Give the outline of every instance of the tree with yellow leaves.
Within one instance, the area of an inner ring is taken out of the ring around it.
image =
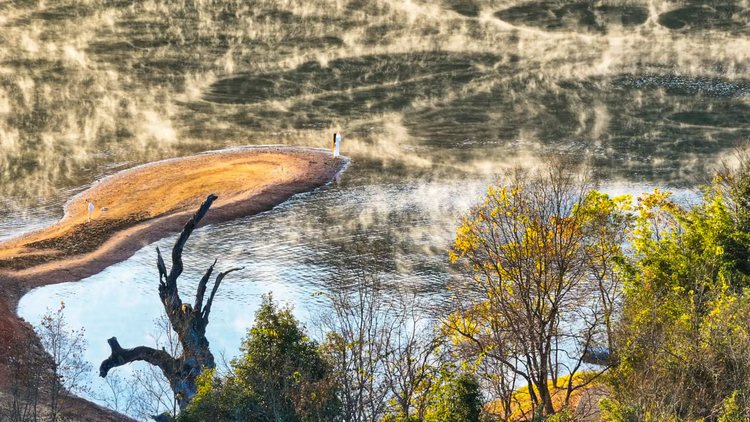
[[[749,420],[750,416],[750,228],[750,189],[750,161],[744,161],[739,170],[717,175],[710,185],[705,186],[697,204],[687,205],[673,200],[670,193],[658,190],[640,197],[636,211],[636,223],[630,239],[634,251],[623,273],[625,301],[619,324],[620,363],[610,378],[613,395],[604,405],[606,420],[714,420]]]
[[[584,173],[561,162],[536,171],[516,170],[507,178],[488,188],[485,200],[466,215],[458,231],[451,255],[452,262],[461,264],[466,274],[466,285],[456,290],[461,308],[456,310],[446,322],[460,348],[466,353],[491,362],[505,388],[500,407],[506,419],[519,412],[519,403],[513,403],[513,390],[527,384],[533,414],[551,415],[569,402],[572,395],[602,373],[606,367],[585,377],[575,376],[584,366],[587,351],[609,347],[612,315],[616,312],[619,278],[614,264],[621,258],[626,226],[630,223],[626,210],[632,201],[628,196],[613,198],[593,190],[593,185]]]

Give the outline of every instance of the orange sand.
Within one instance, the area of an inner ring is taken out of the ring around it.
[[[59,249],[47,247],[29,247],[37,243],[43,245],[53,239],[62,241],[77,229],[85,239],[87,225],[100,227],[110,222],[126,223],[130,226],[157,217],[182,211],[194,211],[209,193],[216,193],[219,197],[212,209],[218,209],[225,205],[244,200],[272,186],[293,183],[309,177],[310,173],[320,171],[320,164],[333,164],[335,159],[322,152],[305,151],[283,152],[276,149],[246,149],[219,153],[204,154],[185,158],[164,161],[131,169],[100,181],[91,188],[75,197],[66,204],[64,217],[55,225],[0,245],[0,272],[3,268],[2,262],[10,258],[19,259],[30,255],[59,257]],[[88,223],[88,204],[90,200],[96,206],[92,215],[92,223]],[[323,162],[311,161],[311,157]]]

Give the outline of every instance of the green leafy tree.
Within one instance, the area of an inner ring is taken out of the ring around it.
[[[713,185],[723,193],[722,198],[732,225],[733,229],[724,234],[720,240],[723,246],[727,261],[731,262],[735,271],[750,278],[750,159],[746,156],[740,157],[739,168],[722,170],[716,177]]]
[[[330,374],[330,365],[319,352],[317,343],[309,339],[289,308],[278,309],[270,294],[264,297],[255,321],[242,345],[242,355],[231,362],[232,372],[224,377],[217,377],[214,372],[207,372],[201,376],[198,385],[198,393],[180,419],[187,421],[197,420],[293,422],[334,421],[339,419],[340,407],[336,394],[337,387]]]
[[[750,311],[750,294],[746,269],[748,208],[747,199],[736,195],[746,191],[748,174],[718,177],[704,190],[701,202],[691,207],[684,207],[672,201],[669,194],[658,190],[639,199],[636,228],[632,232],[633,259],[625,268],[625,302],[619,338],[620,364],[610,378],[620,404],[651,420],[674,418],[693,420],[700,418],[714,419],[722,413],[735,391],[750,391],[750,325],[747,315]],[[732,414],[749,418],[747,397],[734,395]]]
[[[429,408],[425,420],[428,422],[479,422],[482,410],[483,402],[480,386],[476,378],[469,374],[462,373],[456,376],[446,376],[446,380],[440,384],[435,400]]]

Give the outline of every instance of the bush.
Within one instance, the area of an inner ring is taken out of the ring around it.
[[[242,345],[242,355],[231,362],[232,372],[225,377],[216,377],[212,370],[204,373],[199,380],[197,394],[181,417],[181,421],[214,421],[281,420],[288,422],[336,421],[340,418],[339,403],[336,397],[336,386],[330,375],[330,368],[319,352],[317,343],[309,339],[289,308],[278,309],[270,294],[264,297],[255,321]]]
[[[601,422],[638,422],[642,420],[637,409],[626,405],[624,405],[616,400],[609,398],[604,398],[600,400],[599,404],[601,411]]]
[[[632,259],[623,266],[625,297],[618,339],[618,364],[610,378],[615,397],[622,407],[606,402],[612,420],[716,420],[720,417],[727,421],[747,420],[748,398],[736,391],[750,391],[750,321],[746,318],[750,311],[750,281],[746,262],[750,248],[750,238],[747,233],[750,213],[750,202],[745,194],[750,183],[750,173],[736,178],[728,176],[717,177],[711,185],[705,187],[701,203],[686,208],[671,200],[668,193],[656,191],[639,199],[638,216],[631,238],[634,251]]]
[[[482,397],[479,384],[474,376],[467,374],[462,374],[446,381],[440,388],[435,402],[428,411],[428,417],[425,419],[429,422],[479,422],[482,409]]]
[[[575,419],[569,410],[566,409],[553,415],[546,418],[546,422],[574,422]]]
[[[738,397],[739,391],[735,390],[732,395],[727,398],[722,405],[722,408],[718,418],[718,422],[740,422],[747,421],[750,417],[747,411],[743,411],[738,403]]]

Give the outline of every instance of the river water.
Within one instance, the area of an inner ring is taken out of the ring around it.
[[[211,1],[26,0],[0,3],[0,240],[59,219],[62,202],[100,177],[145,162],[238,145],[275,144],[327,147],[333,132],[344,133],[342,150],[353,162],[339,182],[296,198],[267,213],[198,230],[187,249],[183,296],[188,298],[202,270],[217,256],[220,268],[243,265],[222,287],[208,334],[214,349],[233,356],[263,294],[270,291],[310,325],[325,307],[323,292],[348,281],[356,267],[378,272],[393,286],[431,298],[443,298],[452,272],[446,257],[460,214],[481,197],[488,182],[511,166],[535,166],[552,153],[588,163],[609,192],[638,192],[657,186],[688,192],[750,136],[750,1],[649,1],[353,0]],[[127,260],[81,282],[52,286],[33,291],[20,302],[19,313],[33,323],[64,299],[69,322],[87,329],[88,359],[96,366],[108,353],[105,339],[115,334],[125,347],[151,342],[152,322],[159,314],[153,244]],[[168,249],[173,238],[157,243]]]

